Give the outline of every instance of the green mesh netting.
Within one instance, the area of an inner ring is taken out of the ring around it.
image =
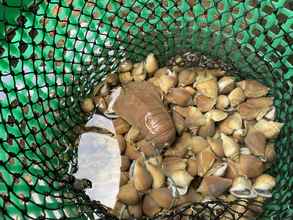
[[[174,54],[197,51],[211,57],[221,59],[239,70],[239,77],[257,79],[271,88],[271,93],[275,98],[275,105],[277,109],[277,120],[286,123],[277,142],[277,161],[270,172],[277,177],[277,184],[271,200],[266,204],[262,219],[289,219],[293,214],[293,146],[293,4],[292,0],[171,0],[154,1],[140,0],[43,0],[0,0],[0,186],[0,219],[82,219],[103,217],[108,219],[105,209],[96,202],[90,202],[83,193],[74,192],[70,184],[62,179],[64,175],[71,172],[76,164],[76,148],[74,141],[79,130],[74,127],[85,122],[86,117],[80,113],[79,102],[106,74],[115,70],[121,58],[126,57],[135,61],[141,60],[150,52],[155,53],[162,65]]]

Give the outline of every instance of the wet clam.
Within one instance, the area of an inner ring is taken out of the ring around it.
[[[159,68],[157,60],[154,54],[152,53],[150,53],[146,58],[144,62],[144,68],[146,72],[147,72],[149,76],[152,76],[155,71]]]
[[[240,81],[238,84],[242,90],[243,90],[246,97],[251,98],[259,97],[267,95],[268,91],[269,91],[268,87],[265,86],[258,82],[259,81],[253,80],[242,80],[244,81]]]
[[[129,182],[121,187],[118,194],[118,199],[124,203],[129,205],[133,205],[137,204],[139,200],[139,196],[137,191],[134,186],[132,182]]]
[[[209,149],[204,149],[206,150],[203,150],[197,154],[197,163],[198,175],[202,177],[202,176],[206,175],[206,174],[208,171],[213,165],[216,159],[216,157],[214,153]]]
[[[263,162],[256,157],[252,155],[242,155],[244,154],[240,155],[239,165],[240,167],[240,174],[246,176],[250,178],[254,178],[260,176],[264,170],[264,166]]]
[[[189,68],[185,69],[179,72],[178,77],[178,85],[181,87],[187,86],[193,84],[196,79],[196,75],[193,69],[192,68]]]
[[[217,98],[218,92],[218,88],[217,81],[213,79],[209,79],[211,80],[208,80],[196,83],[196,87],[199,92],[203,95],[204,95],[213,99]]]
[[[145,191],[151,188],[153,181],[151,174],[150,174],[142,163],[138,161],[136,161],[134,166],[133,175],[133,180],[134,186],[137,191]]]
[[[241,198],[256,198],[257,194],[256,193],[253,189],[252,187],[252,183],[250,179],[249,179],[245,176],[238,176],[240,177],[236,177],[233,181],[232,187],[230,189],[230,193],[236,197]]]
[[[245,144],[255,156],[261,157],[264,161],[265,156],[266,138],[263,133],[262,133],[258,131],[249,131],[246,137],[245,138]]]
[[[226,94],[233,90],[235,86],[235,81],[234,77],[228,76],[223,76],[218,82],[218,86],[220,94]]]
[[[275,178],[269,175],[265,174],[264,174],[256,178],[255,182],[253,186],[258,195],[264,197],[270,197],[272,196],[271,191],[275,186],[276,185],[276,181]]]
[[[203,178],[202,182],[197,191],[203,194],[204,194],[212,196],[219,196],[225,193],[229,188],[232,184],[232,180],[226,178],[213,176],[208,176]]]

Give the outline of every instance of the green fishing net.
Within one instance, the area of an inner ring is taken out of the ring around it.
[[[264,213],[257,219],[291,219],[293,212],[293,55],[293,0],[163,0],[159,1],[145,0],[0,0],[0,163],[0,219],[20,220],[25,219],[110,219],[107,209],[95,201],[90,201],[84,193],[74,191],[71,184],[63,179],[66,174],[72,174],[76,171],[77,158],[75,140],[79,133],[75,126],[84,124],[87,117],[81,113],[79,105],[81,99],[90,93],[92,87],[98,84],[105,75],[115,70],[121,59],[126,57],[134,61],[140,61],[150,52],[155,53],[162,65],[171,57],[186,52],[198,52],[214,59],[220,59],[238,69],[237,77],[256,79],[270,87],[277,111],[277,121],[285,123],[276,144],[277,160],[270,172],[277,177],[277,185],[274,190],[272,198],[265,204]],[[220,219],[212,210],[211,206],[197,204],[199,214],[205,209],[212,213],[210,219]],[[196,213],[193,219],[202,219]],[[170,213],[168,219],[176,219]],[[223,204],[226,210],[230,208]]]

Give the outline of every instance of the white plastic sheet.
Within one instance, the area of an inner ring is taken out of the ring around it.
[[[86,192],[92,200],[96,200],[109,207],[113,208],[115,204],[117,195],[119,191],[120,169],[121,160],[118,142],[115,138],[110,136],[93,132],[88,132],[81,135],[78,151],[78,170],[74,177],[79,178],[88,178],[92,183],[92,189],[86,189]],[[108,129],[109,131],[114,132],[112,121],[100,115],[94,115],[92,119],[85,126],[95,126]]]

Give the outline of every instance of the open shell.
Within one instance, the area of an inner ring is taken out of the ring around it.
[[[251,180],[250,180],[245,176],[238,176],[240,177],[236,177],[233,181],[232,187],[230,189],[230,193],[234,196],[238,198],[256,198],[257,194],[256,193],[253,189]]]
[[[255,179],[254,188],[258,195],[264,197],[268,197],[268,198],[272,196],[271,191],[275,186],[276,185],[276,181],[275,178],[269,175],[265,174],[264,174]]]

